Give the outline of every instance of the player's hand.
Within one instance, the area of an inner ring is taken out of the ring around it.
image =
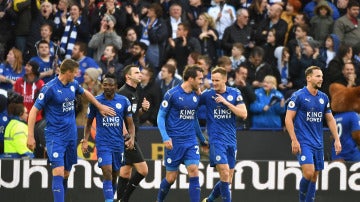
[[[221,95],[220,94],[216,94],[216,97],[215,95],[214,99],[217,103],[221,103],[225,105],[227,104],[225,103],[229,102]]]
[[[83,153],[87,153],[88,151],[88,141],[84,139],[83,139],[79,142],[81,142],[81,149]]]
[[[115,116],[116,114],[116,113],[113,108],[110,107],[105,105],[101,105],[99,109],[101,115],[104,116]]]
[[[342,150],[342,146],[340,140],[338,139],[339,140],[335,140],[334,145],[335,151],[337,156]]]
[[[30,136],[30,134],[27,139],[27,146],[31,151],[35,151],[34,150],[36,147],[36,142],[34,136]]]
[[[128,134],[127,133],[124,137],[124,141],[126,149],[128,150],[132,150],[134,149],[134,145],[135,139],[134,141],[134,136],[132,136]]]
[[[292,141],[291,145],[292,147],[292,153],[296,155],[297,154],[301,154],[301,148],[299,142],[297,140],[293,140],[295,141]]]
[[[209,153],[209,148],[210,148],[209,144],[207,140],[205,140],[205,141],[201,143],[201,151],[205,153]]]
[[[172,140],[171,139],[167,141],[164,141],[165,148],[169,150],[172,150],[173,149]]]

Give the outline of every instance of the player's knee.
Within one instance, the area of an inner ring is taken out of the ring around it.
[[[52,172],[53,176],[60,176],[64,177],[65,173],[64,172],[64,167],[62,166],[60,167],[53,168]]]
[[[104,180],[112,180],[112,173],[111,169],[102,169]]]
[[[315,174],[315,171],[311,170],[306,170],[304,171],[303,172],[303,176],[306,178],[304,179],[311,180],[312,180]]]
[[[175,181],[177,177],[177,174],[175,173],[169,173],[167,174],[166,175],[166,179],[169,184],[173,184]]]
[[[137,172],[144,176],[145,178],[147,176],[148,172],[148,167],[146,163],[145,162],[141,164],[142,165],[137,168]]]
[[[131,166],[130,168],[127,166],[123,166],[122,168],[121,166],[120,175],[120,176],[124,178],[128,178],[128,180],[131,176],[132,170]]]

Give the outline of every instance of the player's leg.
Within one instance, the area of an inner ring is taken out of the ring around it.
[[[103,174],[103,193],[105,200],[105,202],[113,202],[113,194],[112,177],[112,165],[110,164],[106,165],[102,165],[101,167]]]
[[[162,181],[160,185],[160,186],[157,197],[157,202],[163,202],[167,195],[169,191],[171,186],[175,181],[177,177],[178,173],[178,171],[167,170],[166,172],[166,176]]]
[[[320,170],[323,170],[324,166],[324,154],[322,149],[318,149],[320,150],[313,150],[314,160],[313,168],[310,169],[314,169],[313,172],[313,174],[311,176],[307,194],[306,196],[306,200],[307,202],[311,202],[315,200],[316,186],[317,179],[319,174]],[[310,176],[310,173],[309,174]]]
[[[135,144],[135,150],[131,153],[133,166],[136,170],[135,174],[131,177],[127,185],[122,198],[122,202],[128,202],[132,193],[143,179],[147,176],[148,172],[148,167],[145,161],[141,150],[136,141]]]
[[[301,202],[306,200],[306,198],[308,191],[311,179],[314,174],[315,170],[314,161],[314,156],[311,148],[304,146],[301,145],[301,154],[298,154],[297,157],[298,160],[302,170],[302,179],[300,180],[299,189],[299,201]]]
[[[230,169],[228,164],[217,164],[216,166],[218,173],[219,171],[220,177],[220,190],[222,201],[226,202],[230,202],[231,200],[229,187],[230,175]]]
[[[64,182],[64,166],[59,166],[61,167],[56,167],[52,169],[53,180],[52,181],[52,188],[54,200],[54,202],[64,202],[64,198],[65,198],[63,182]]]
[[[200,196],[201,190],[199,182],[198,164],[191,164],[187,166],[187,169],[189,177],[189,189],[190,201],[192,202],[196,202],[200,201]]]

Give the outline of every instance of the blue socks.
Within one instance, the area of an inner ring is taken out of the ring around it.
[[[54,200],[54,202],[64,202],[64,187],[63,182],[64,184],[64,178],[61,176],[53,176],[52,184],[52,188]]]
[[[105,200],[106,201],[110,200],[113,201],[114,196],[112,181],[110,180],[104,180],[103,183],[103,192]]]
[[[225,182],[221,181],[220,183],[220,187],[221,197],[223,201],[224,202],[231,202],[231,199],[229,187],[229,183],[227,182]]]
[[[300,182],[299,193],[299,200],[300,202],[304,202],[306,198],[307,193],[309,188],[309,184],[311,182],[303,177],[302,178]]]
[[[199,178],[198,176],[196,177],[190,177],[189,180],[189,189],[190,201],[193,202],[199,202],[200,200],[200,189]]]
[[[167,178],[164,178],[161,183],[160,186],[159,193],[158,191],[157,201],[159,202],[163,202],[163,201],[168,193],[171,186],[172,185],[168,183],[166,179]]]
[[[212,202],[221,195],[220,188],[220,182],[222,181],[218,181],[215,185],[212,191],[207,200],[208,202]]]
[[[308,186],[308,191],[306,195],[306,202],[313,202],[315,200],[316,184],[317,183],[311,182],[310,182]]]

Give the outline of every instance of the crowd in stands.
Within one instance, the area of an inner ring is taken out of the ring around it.
[[[71,58],[79,62],[79,71],[76,80],[86,89],[95,95],[102,93],[100,81],[102,75],[109,73],[115,74],[119,89],[124,83],[122,71],[126,65],[135,64],[141,68],[141,82],[138,87],[140,100],[147,99],[150,103],[150,109],[140,117],[141,126],[157,126],[156,117],[162,98],[166,91],[182,82],[182,73],[186,65],[199,65],[204,71],[203,91],[212,88],[211,69],[217,66],[225,67],[228,74],[228,86],[240,89],[249,114],[247,120],[239,120],[239,127],[244,129],[255,128],[282,128],[286,102],[292,93],[306,85],[305,68],[314,65],[320,67],[324,73],[322,92],[328,93],[329,84],[336,82],[349,87],[360,85],[360,4],[358,0],[201,0],[127,0],[51,0],[47,1],[37,0],[0,0],[0,92],[7,98],[7,106],[11,104],[7,91],[15,91],[23,97],[23,107],[11,115],[6,107],[0,112],[1,120],[0,141],[3,142],[7,123],[15,118],[19,122],[26,122],[25,113],[30,110],[42,87],[57,75],[59,64],[66,58]],[[77,126],[84,126],[87,105],[85,101],[77,100]],[[200,124],[204,126],[206,109],[199,110]],[[43,117],[40,113],[37,120],[39,127],[43,127]]]

